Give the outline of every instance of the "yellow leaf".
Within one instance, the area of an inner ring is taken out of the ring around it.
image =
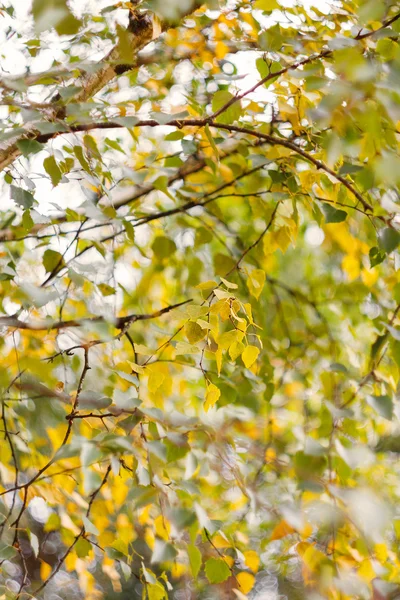
[[[214,536],[212,540],[215,547],[218,548],[224,548],[231,547],[231,543],[224,537],[220,534],[218,534]]]
[[[207,413],[210,407],[214,406],[220,397],[221,393],[217,386],[211,383],[207,386],[207,388],[204,409]]]
[[[344,257],[342,262],[342,266],[343,270],[348,274],[349,281],[353,281],[359,277],[360,273],[360,262],[353,254],[349,254]]]
[[[67,571],[71,571],[75,570],[76,562],[78,558],[75,552],[71,552],[66,556],[65,561],[64,563]]]
[[[242,354],[242,359],[246,367],[246,368],[250,368],[257,359],[258,356],[260,352],[259,348],[255,346],[250,345],[245,348],[245,349]]]
[[[374,547],[375,553],[377,558],[380,562],[384,563],[387,561],[388,557],[388,549],[386,544],[384,543],[376,543]]]
[[[130,361],[127,361],[132,370],[133,371],[137,373],[142,374],[145,372],[145,367],[142,366]]]
[[[194,344],[201,340],[206,336],[206,332],[197,322],[190,321],[185,324],[184,329],[187,339],[190,344]]]
[[[275,9],[280,9],[280,7],[276,0],[257,0],[254,5],[254,9],[256,9],[266,11],[271,11]]]
[[[238,287],[238,285],[234,283],[228,281],[222,277],[220,278],[224,285],[229,289],[237,289]]]
[[[253,587],[255,582],[255,578],[252,574],[245,572],[240,572],[236,577],[237,580],[240,586],[240,590],[244,593],[247,594]]]
[[[227,45],[220,41],[218,41],[215,48],[215,55],[218,60],[219,60],[223,59],[225,55],[229,52],[229,48]]]
[[[250,324],[253,324],[254,323],[252,315],[252,310],[251,305],[250,303],[246,303],[243,305],[247,315]]]
[[[215,352],[215,357],[217,365],[218,376],[220,375],[222,367],[222,351],[223,350],[219,349]]]
[[[49,564],[42,560],[40,566],[40,576],[42,581],[48,580],[47,579],[52,571],[52,567]]]
[[[151,393],[156,393],[162,385],[162,390],[164,394],[169,394],[172,388],[172,380],[169,369],[167,364],[159,362],[146,366],[146,370],[149,374],[148,383],[148,388]]]
[[[252,551],[248,551],[244,552],[245,562],[246,566],[248,567],[255,573],[257,572],[259,567],[260,561],[260,559],[257,553],[258,552]]]
[[[220,335],[217,339],[218,347],[223,350],[225,350],[229,348],[237,339],[237,331],[235,330],[230,330],[232,331],[225,332]]]
[[[378,574],[376,574],[371,561],[367,559],[363,561],[360,567],[357,572],[358,575],[364,580],[368,582],[372,581],[376,576]]]
[[[236,360],[238,356],[242,354],[245,348],[244,344],[243,343],[238,341],[239,342],[234,342],[229,348],[229,355],[232,361]]]
[[[135,343],[135,352],[138,354],[151,356],[153,353],[153,351],[143,345]]]
[[[171,526],[168,520],[166,519],[161,515],[160,515],[154,520],[154,524],[155,530],[156,532],[159,537],[167,541],[169,538],[171,530]]]
[[[251,294],[257,299],[258,299],[261,293],[265,283],[266,275],[264,271],[260,269],[256,269],[251,272],[247,281],[247,286]]]
[[[285,226],[284,226],[274,233],[274,238],[276,243],[283,253],[285,253],[292,240],[291,239],[291,232],[289,227]]]
[[[277,540],[282,539],[282,538],[295,532],[295,531],[285,520],[281,520],[275,527],[271,535],[271,540]]]
[[[202,291],[205,290],[210,290],[210,291],[218,286],[218,283],[212,280],[207,280],[209,281],[203,282],[201,283],[196,286],[196,289],[198,289]]]
[[[323,561],[327,560],[327,557],[312,544],[305,542],[300,542],[296,547],[296,551],[301,557],[306,567],[312,572],[317,571],[319,566]]]

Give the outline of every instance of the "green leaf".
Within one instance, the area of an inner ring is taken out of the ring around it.
[[[210,583],[215,584],[221,583],[225,581],[230,577],[231,573],[229,567],[223,559],[218,559],[212,558],[207,560],[205,564],[205,571],[207,578]]]
[[[105,140],[105,144],[111,148],[116,150],[121,153],[125,155],[126,154],[124,150],[122,148],[117,141],[106,138]]]
[[[345,211],[336,209],[330,204],[326,203],[322,203],[322,210],[324,214],[326,223],[338,223],[342,222],[347,218],[347,214]]]
[[[386,257],[386,253],[378,248],[379,247],[374,247],[369,250],[369,254],[370,264],[371,268],[376,266],[382,263]]]
[[[219,115],[216,120],[219,122],[226,124],[231,124],[240,119],[242,112],[240,101],[236,101],[235,103],[230,106]],[[222,108],[234,98],[230,92],[226,90],[220,90],[214,94],[212,102],[212,109],[214,113],[218,111]]]
[[[393,416],[393,401],[391,397],[387,395],[375,396],[377,395],[370,395],[372,396],[367,396],[366,400],[371,407],[381,416],[388,420],[392,420]]]
[[[11,560],[15,558],[18,554],[18,552],[13,546],[0,542],[0,560]]]
[[[92,391],[85,391],[80,394],[79,399],[79,409],[96,409],[100,410],[108,407],[112,402],[110,398],[103,396],[99,393]]]
[[[168,543],[163,540],[156,538],[153,552],[151,560],[152,563],[170,562],[174,560],[178,553],[176,549],[171,545],[173,544]]]
[[[270,78],[264,85],[268,87],[276,80],[278,76],[272,77],[273,73],[279,72],[282,68],[281,63],[277,62],[268,62],[263,58],[259,57],[256,61],[256,66],[259,73],[262,79],[271,76],[271,80]]]
[[[89,541],[84,538],[81,537],[75,545],[74,548],[76,553],[79,558],[84,558],[88,555],[92,548],[92,546]]]
[[[86,172],[90,173],[91,171],[90,167],[83,153],[83,150],[81,146],[74,146],[73,150],[75,155],[82,167]]]
[[[66,0],[33,0],[32,11],[35,23],[35,30],[38,34],[43,31],[48,30],[54,27],[59,35],[71,35],[77,33],[81,24],[81,23],[69,10]]]
[[[129,240],[133,242],[134,242],[135,236],[135,231],[133,226],[131,222],[127,220],[124,219],[123,222],[124,228],[125,226],[125,231]]]
[[[129,581],[132,575],[132,571],[130,566],[126,563],[124,561],[120,560],[119,563],[119,565],[124,576],[125,581]]]
[[[31,193],[26,190],[22,188],[11,185],[10,188],[10,194],[12,199],[19,205],[26,209],[28,209],[32,207],[35,201],[34,197]]]
[[[193,545],[189,545],[187,549],[191,569],[194,579],[197,579],[202,563],[202,555],[200,551],[197,547]]]
[[[186,441],[179,445],[174,443],[167,439],[163,442],[167,449],[167,463],[174,462],[184,457],[190,451],[190,447]]]
[[[46,272],[51,273],[56,269],[61,268],[65,264],[63,257],[59,252],[49,249],[44,252],[43,258],[43,264],[45,268]]]
[[[44,159],[43,164],[45,171],[47,172],[51,179],[53,186],[57,186],[59,182],[60,182],[62,178],[62,174],[56,161],[53,155],[52,155]]]
[[[35,140],[24,139],[17,141],[17,146],[21,152],[24,157],[28,157],[29,155],[37,153],[44,149],[44,145]]]
[[[83,523],[85,527],[85,531],[94,535],[99,535],[99,531],[87,517],[83,516],[82,519]]]
[[[108,296],[116,294],[116,289],[111,286],[105,283],[102,283],[97,286],[103,296],[107,297]]]
[[[389,254],[399,246],[400,242],[400,232],[392,228],[388,227],[383,229],[379,231],[378,238],[380,247],[384,250]]]
[[[155,238],[155,239],[152,245],[152,249],[155,255],[158,259],[162,259],[171,256],[176,250],[176,245],[174,241],[164,236],[159,236]]]
[[[126,27],[122,27],[121,25],[117,24],[116,28],[118,37],[118,47],[120,58],[120,64],[133,64],[134,59],[134,55],[132,49],[132,44],[131,42],[132,38],[132,34],[128,31]]]
[[[30,210],[25,210],[22,216],[22,223],[23,227],[26,231],[30,231],[34,225],[34,223],[31,216]]]

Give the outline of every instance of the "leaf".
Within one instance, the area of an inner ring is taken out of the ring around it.
[[[168,543],[163,540],[156,538],[155,542],[152,556],[151,563],[156,563],[173,561],[178,553],[176,549],[171,545],[173,544]]]
[[[94,535],[99,535],[99,531],[87,517],[83,516],[82,519],[83,523],[85,527],[85,531]]]
[[[134,59],[133,52],[132,53],[131,35],[127,28],[117,24],[116,29],[118,37],[118,47],[120,59],[120,64],[132,64]]]
[[[185,325],[184,329],[187,339],[190,344],[194,344],[202,340],[206,335],[206,330],[197,323],[192,321],[188,321]]]
[[[92,391],[87,391],[81,393],[79,397],[79,409],[103,409],[108,407],[112,402],[110,398],[102,396],[100,393]]]
[[[27,530],[28,534],[30,543],[34,553],[35,557],[37,557],[39,553],[39,540],[37,536],[31,531],[28,528]]]
[[[382,263],[386,257],[386,253],[381,250],[378,247],[374,247],[369,250],[370,265],[371,267],[372,268]]]
[[[84,538],[81,537],[77,542],[74,547],[76,553],[79,558],[85,558],[89,554],[92,549],[92,546],[90,542]]]
[[[378,238],[380,247],[384,250],[389,254],[399,246],[400,242],[400,232],[392,228],[388,227],[379,231]]]
[[[44,159],[43,164],[45,170],[49,175],[51,179],[53,186],[57,186],[60,182],[62,178],[62,174],[58,165],[53,155],[52,155]]]
[[[59,252],[49,249],[47,249],[43,256],[43,265],[47,273],[51,273],[57,269],[58,269],[65,265],[63,257]]]
[[[10,197],[19,205],[26,209],[28,209],[32,207],[35,201],[34,196],[28,191],[18,187],[11,185],[10,188]]]
[[[250,292],[257,300],[260,296],[264,286],[265,285],[266,275],[264,271],[260,269],[254,269],[250,274],[247,280],[247,285]]]
[[[147,600],[168,600],[168,596],[164,587],[159,583],[148,583],[146,586],[146,590]]]
[[[268,12],[270,12],[275,9],[280,9],[280,7],[277,1],[278,0],[256,0],[256,1],[253,6],[254,9],[258,10],[262,10]]]
[[[83,150],[81,146],[74,146],[73,149],[75,155],[84,170],[88,173],[92,172],[91,171],[90,167],[84,155]]]
[[[274,540],[278,540],[291,534],[295,533],[296,530],[289,524],[284,520],[281,520],[274,528],[271,534],[270,540],[271,538],[272,542]]]
[[[257,573],[260,563],[260,558],[257,552],[253,550],[249,550],[249,551],[244,552],[245,563],[247,567],[253,571],[253,573]]]
[[[236,578],[239,584],[241,592],[245,593],[246,594],[251,591],[254,586],[255,582],[255,576],[250,573],[243,571],[236,575]]]
[[[123,561],[121,560],[119,560],[119,565],[120,567],[125,580],[125,581],[129,581],[132,575],[132,571],[129,565]]]
[[[103,296],[105,297],[116,294],[116,289],[111,286],[105,283],[102,283],[97,286]]]
[[[391,397],[387,395],[375,396],[377,395],[371,395],[366,398],[368,403],[377,413],[383,417],[388,420],[392,420],[394,407],[393,406],[393,401]]]
[[[123,222],[124,228],[125,226],[125,231],[129,240],[132,242],[134,242],[135,238],[135,231],[133,226],[131,222],[127,220],[124,219]]]
[[[111,148],[125,155],[126,154],[124,150],[122,149],[120,145],[117,141],[106,138],[105,140],[105,144]],[[123,30],[126,32],[126,29]]]
[[[15,559],[18,554],[18,551],[13,546],[5,544],[4,542],[0,542],[0,560],[10,560]]]
[[[250,345],[248,345],[244,350],[242,354],[242,359],[246,367],[246,368],[250,368],[254,363],[256,361],[260,351],[258,347]]]
[[[240,119],[242,112],[240,101],[236,101],[219,115],[216,120],[221,123],[227,124],[231,124]],[[217,112],[222,108],[228,103],[234,99],[233,95],[229,91],[225,90],[220,90],[214,94],[212,102],[212,108],[213,112]]]
[[[245,345],[241,342],[235,341],[237,342],[232,343],[229,348],[229,355],[232,361],[234,361],[242,354],[245,349]]]
[[[207,412],[210,408],[214,406],[220,397],[221,396],[221,392],[218,387],[214,384],[210,383],[207,387],[204,409]]]
[[[209,141],[215,155],[217,161],[219,162],[219,155],[218,150],[208,124],[207,124],[205,128],[205,133],[207,137],[208,141]]]
[[[37,153],[44,149],[44,145],[35,140],[31,139],[23,139],[17,141],[17,146],[21,152],[24,157],[28,157],[29,155]]]
[[[324,202],[322,205],[322,210],[325,217],[325,221],[327,224],[332,223],[338,223],[342,222],[347,219],[347,214],[345,211],[337,209],[329,203]]]
[[[229,567],[223,559],[210,558],[205,564],[205,573],[207,578],[210,583],[215,584],[221,583],[225,581],[230,577],[231,573]]]
[[[33,0],[32,12],[35,22],[35,31],[38,33],[55,27],[59,35],[71,35],[77,33],[81,23],[69,10],[66,0]]]
[[[152,245],[152,249],[154,253],[158,259],[170,258],[171,254],[173,254],[176,250],[176,245],[174,241],[164,236],[157,236]]]
[[[202,555],[200,551],[197,547],[193,545],[189,545],[187,548],[191,570],[194,579],[197,579],[202,563]]]

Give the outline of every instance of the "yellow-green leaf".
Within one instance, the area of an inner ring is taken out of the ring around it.
[[[245,349],[242,354],[242,359],[246,367],[246,368],[250,368],[254,363],[256,361],[260,351],[258,347],[252,345],[248,345]]]

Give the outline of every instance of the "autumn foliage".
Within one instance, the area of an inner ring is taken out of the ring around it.
[[[149,600],[301,600],[395,599],[400,596],[399,380],[400,376],[400,169],[399,148],[400,120],[400,3],[383,0],[293,2],[286,0],[96,2],[91,13],[85,1],[33,0],[31,8],[10,0],[0,8],[5,57],[18,51],[20,68],[11,73],[0,65],[0,159],[2,198],[0,216],[1,443],[0,448],[0,600],[138,599]]]

